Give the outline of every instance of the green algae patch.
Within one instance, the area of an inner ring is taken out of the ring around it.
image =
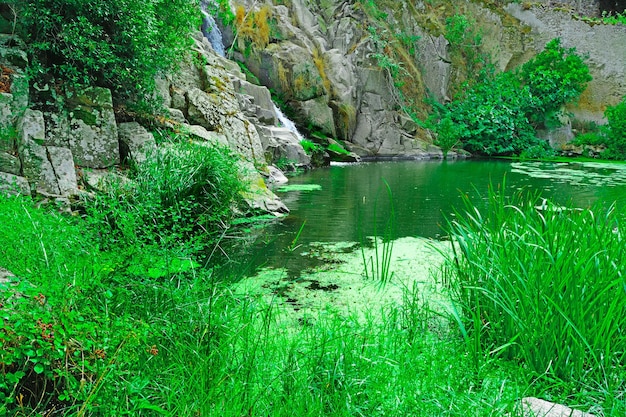
[[[382,313],[391,309],[400,309],[410,298],[415,302],[417,298],[432,311],[445,312],[450,310],[448,291],[437,278],[444,261],[444,253],[450,249],[450,243],[418,238],[406,237],[394,241],[390,268],[393,273],[391,280],[384,287],[377,281],[365,278],[363,258],[369,259],[376,256],[375,248],[365,248],[362,253],[355,242],[329,243],[316,242],[302,252],[303,257],[317,254],[327,261],[319,269],[303,271],[297,279],[290,279],[286,269],[262,269],[256,274],[237,283],[234,288],[235,293],[242,296],[260,298],[276,306],[278,325],[299,327],[304,323],[311,324],[329,315],[334,316],[349,317],[361,323],[371,321],[382,322]]]
[[[321,185],[317,184],[290,184],[288,185],[284,185],[277,188],[276,191],[280,192],[303,191],[307,192],[308,191],[315,191],[320,190],[322,189]]]
[[[548,179],[554,182],[575,185],[604,186],[619,186],[626,185],[626,165],[618,163],[594,162],[549,163],[541,162],[521,162],[517,163],[512,163],[512,172],[522,174],[534,178]]]

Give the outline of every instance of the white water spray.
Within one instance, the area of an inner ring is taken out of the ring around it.
[[[225,47],[223,43],[222,34],[213,16],[208,11],[209,3],[214,3],[210,0],[203,0],[201,3],[201,7],[203,18],[201,30],[206,39],[209,41],[215,52],[224,57],[225,55]]]
[[[302,141],[304,138],[300,133],[297,128],[294,122],[287,117],[275,104],[274,108],[280,122],[283,126],[284,127],[291,131],[296,136],[299,141]]]

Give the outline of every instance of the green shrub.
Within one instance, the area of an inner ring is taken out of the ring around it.
[[[455,146],[460,143],[460,139],[463,133],[462,130],[462,126],[453,122],[450,116],[448,116],[439,121],[436,127],[437,137],[434,142],[434,144],[440,147],[443,153],[444,159],[446,158],[449,151]]]
[[[519,75],[523,84],[527,86],[532,97],[529,119],[536,124],[543,124],[557,113],[563,105],[577,99],[582,94],[591,78],[589,70],[582,57],[576,54],[575,48],[566,49],[562,47],[560,39],[556,38],[549,42],[543,51],[534,58],[522,66]]]
[[[240,200],[240,193],[243,189],[235,157],[226,149],[216,148],[188,142],[183,142],[163,146],[148,156],[148,160],[136,166],[136,172],[131,181],[120,181],[109,185],[109,194],[101,194],[86,203],[91,220],[98,229],[108,231],[102,235],[117,241],[165,243],[174,242],[200,234],[208,236],[218,233],[233,215],[233,208]]]
[[[545,50],[526,64],[518,71],[501,73],[485,77],[483,81],[470,87],[452,102],[444,106],[434,105],[436,122],[429,121],[438,133],[444,137],[453,131],[460,135],[464,148],[473,153],[488,155],[517,155],[532,147],[534,153],[547,151],[547,145],[536,137],[535,128],[556,123],[555,115],[562,105],[578,97],[590,79],[588,68],[572,48],[567,50],[561,47],[559,39],[555,39],[547,44]]]
[[[28,42],[32,77],[42,85],[55,79],[55,83],[63,83],[71,87],[96,85],[112,89],[116,98],[141,100],[155,90],[154,78],[159,72],[172,68],[190,47],[190,31],[200,26],[200,10],[196,0],[73,0],[69,1],[53,0],[25,0],[17,10],[19,29]]]
[[[461,139],[464,148],[470,152],[485,155],[503,155],[518,154],[529,147],[540,145],[540,140],[536,138],[533,127],[529,123],[528,114],[532,108],[533,99],[527,86],[523,86],[515,73],[511,72],[503,72],[494,77],[472,87],[462,98],[451,103],[444,109],[445,113],[441,120],[448,118],[456,124],[455,131],[461,133]]]
[[[608,121],[608,124],[606,128],[606,150],[602,156],[611,159],[626,159],[626,97],[621,102],[615,106],[609,106],[604,113]]]

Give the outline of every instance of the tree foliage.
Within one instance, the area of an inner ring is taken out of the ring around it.
[[[559,39],[554,39],[546,45],[545,50],[516,71],[503,72],[486,78],[483,82],[470,86],[448,105],[435,105],[435,130],[441,135],[445,135],[451,130],[448,119],[457,125],[453,130],[468,151],[485,155],[503,155],[520,154],[530,149],[534,153],[547,149],[547,145],[535,136],[535,128],[557,124],[555,115],[563,105],[577,98],[585,89],[587,82],[591,80],[588,68],[581,57],[572,49],[566,49],[562,47]]]
[[[52,81],[70,86],[96,85],[111,88],[115,96],[122,99],[140,99],[155,90],[154,79],[156,74],[172,67],[189,47],[189,33],[200,24],[200,10],[197,0],[25,0],[17,11],[21,34],[28,40],[32,74],[36,81],[44,83]]]
[[[612,159],[626,159],[626,96],[621,102],[615,106],[610,106],[606,109],[605,113],[608,123],[605,130],[606,132],[606,149],[601,156]]]

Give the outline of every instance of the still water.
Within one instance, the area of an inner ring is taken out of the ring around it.
[[[365,236],[383,235],[389,218],[393,218],[395,225],[393,235],[397,238],[409,236],[416,237],[437,238],[446,233],[441,228],[456,209],[461,207],[461,194],[468,194],[479,205],[491,186],[503,188],[507,195],[524,188],[541,192],[542,196],[559,205],[571,204],[577,207],[586,208],[598,201],[610,203],[616,202],[618,208],[626,207],[626,165],[595,163],[560,163],[485,161],[418,161],[384,162],[338,165],[314,170],[290,179],[289,185],[306,184],[320,186],[308,191],[274,189],[291,211],[289,216],[262,229],[249,231],[257,239],[246,258],[247,274],[259,266],[282,267],[289,266],[294,275],[301,269],[315,265],[302,265],[302,251],[308,251],[312,242],[362,242]]]

